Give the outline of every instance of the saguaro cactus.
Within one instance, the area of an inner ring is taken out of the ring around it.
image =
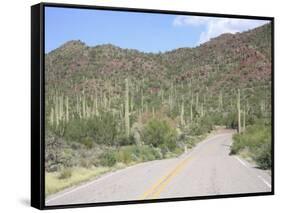
[[[193,94],[191,91],[191,96],[190,109],[190,122],[192,122],[193,118]]]
[[[244,107],[243,114],[243,133],[245,131],[246,127],[246,110]]]
[[[60,122],[63,118],[63,96],[59,96],[59,120]]]
[[[54,124],[54,109],[52,106],[50,114],[50,121],[52,127]]]
[[[219,110],[221,111],[223,107],[223,98],[222,93],[220,90],[219,99]]]
[[[144,100],[143,94],[143,90],[141,90],[141,110],[143,113]]]
[[[125,80],[125,132],[127,137],[129,137],[130,133],[130,126],[129,111],[129,81],[127,77]]]
[[[134,99],[132,94],[131,93],[130,106],[130,111],[133,111],[134,109]]]
[[[200,111],[200,116],[203,117],[204,115],[204,106],[205,105],[201,104]]]
[[[181,108],[181,112],[180,119],[182,127],[184,124],[185,126],[184,115],[184,103],[182,100]]]
[[[193,106],[191,105],[193,105],[191,101],[190,110],[190,119],[191,123],[193,119]]]
[[[83,109],[82,114],[83,118],[87,117],[86,116],[86,101],[85,96],[83,93],[82,106],[82,111]]]
[[[196,110],[198,110],[199,106],[199,96],[197,92],[196,94]]]
[[[237,98],[237,109],[238,123],[238,130],[237,128],[239,134],[241,131],[241,118],[240,103],[240,89],[238,89]]]
[[[56,126],[58,126],[59,122],[59,100],[57,96],[55,96],[55,108],[54,113],[55,111],[55,116]]]
[[[98,116],[99,115],[98,106],[98,102],[97,91],[95,94],[95,115]]]
[[[69,100],[67,95],[65,100],[66,110],[66,122],[70,121],[69,120]]]

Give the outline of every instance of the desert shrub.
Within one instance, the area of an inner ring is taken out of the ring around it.
[[[58,177],[60,179],[66,179],[71,177],[72,173],[72,172],[71,168],[64,168],[60,173]]]
[[[114,145],[117,134],[117,122],[112,113],[101,113],[100,117],[96,116],[88,120],[87,125],[89,129],[87,135],[92,138],[97,144],[112,145]]]
[[[180,147],[176,147],[176,148],[173,152],[175,155],[179,155],[183,153],[184,149]]]
[[[134,145],[129,146],[121,147],[116,153],[116,157],[118,162],[122,162],[123,163],[128,164],[132,162],[140,162],[149,161],[153,160],[160,159],[164,156],[163,155],[160,148],[155,148],[151,146],[146,145],[140,146]]]
[[[75,141],[84,144],[88,148],[92,148],[92,141],[98,144],[109,145],[114,145],[117,133],[117,122],[112,113],[101,113],[100,116],[95,116],[91,118],[87,119],[75,119],[70,121],[67,126],[65,136],[68,141]]]
[[[155,159],[162,159],[164,157],[161,151],[161,149],[157,148],[153,148],[152,150],[153,156],[154,154]]]
[[[65,147],[63,151],[62,149],[62,151],[59,162],[62,166],[63,167],[70,167],[74,166],[74,162],[76,159],[75,160],[73,150],[67,147],[66,148]]]
[[[50,172],[54,172],[59,170],[64,167],[71,166],[72,166],[72,156],[71,151],[73,151],[69,148],[67,143],[61,138],[55,135],[48,131],[46,132],[45,141],[45,167],[46,171]]]
[[[235,134],[234,136],[233,134],[233,139],[234,141],[232,145],[231,146],[231,150],[230,154],[236,154],[241,150],[246,147],[245,146],[245,145],[241,139],[240,135],[239,134]]]
[[[84,168],[89,168],[93,165],[92,164],[91,160],[90,160],[83,158],[80,160],[80,166]]]
[[[229,112],[226,117],[225,120],[225,124],[227,128],[229,128],[236,129],[238,125],[237,120],[237,113],[235,113]]]
[[[81,142],[86,148],[91,149],[93,146],[93,139],[89,137],[86,137],[82,139]]]
[[[211,117],[214,125],[224,125],[225,123],[225,121],[224,117],[223,117],[221,112],[214,112],[216,113],[212,113]]]
[[[128,137],[124,134],[121,135],[117,137],[119,138],[116,138],[116,142],[115,142],[117,146],[124,146],[131,145],[135,143],[134,137],[131,135]]]
[[[106,151],[100,155],[100,162],[99,160],[100,165],[104,166],[111,167],[115,165],[117,161],[116,154],[114,151],[110,150],[109,150],[107,151]]]
[[[266,168],[270,168],[271,164],[271,130],[270,126],[266,125],[262,122],[256,122],[256,124],[247,127],[245,132],[244,132],[240,134],[236,134],[232,137],[234,141],[231,147],[231,154],[236,154],[243,150],[247,148],[248,149],[250,153],[250,157],[252,157],[257,163],[259,167],[266,169]]]
[[[153,119],[148,122],[148,123],[144,128],[143,135],[143,139],[144,143],[148,145],[152,145],[154,147],[159,147],[162,149],[166,148],[166,149],[170,150],[174,150],[176,146],[176,142],[177,134],[175,129],[169,125],[167,121],[158,119]]]
[[[133,161],[134,160],[136,160],[136,158],[134,159],[133,155],[133,151],[131,147],[128,147],[121,149],[117,152],[117,156],[116,157],[119,163],[120,162],[127,164]]]
[[[152,160],[161,159],[163,155],[162,156],[161,149],[152,147],[150,146],[139,146],[141,147],[137,147],[136,152],[137,150],[136,154],[140,160],[141,161],[148,161]]]
[[[190,128],[190,135],[194,135],[199,136],[197,135],[202,135],[209,132],[213,129],[213,123],[211,118],[207,116],[204,117],[199,119],[195,122],[193,122]]]
[[[72,141],[81,142],[82,139],[86,137],[87,137],[89,128],[87,124],[87,120],[83,119],[73,119],[75,120],[70,120],[68,124],[67,125],[66,129],[65,136],[67,140]]]
[[[254,159],[257,163],[260,168],[265,169],[271,168],[271,144],[267,142],[268,143],[263,144],[257,151],[256,156],[255,154]]]

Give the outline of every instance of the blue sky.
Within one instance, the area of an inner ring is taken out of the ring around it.
[[[45,12],[45,52],[47,53],[60,46],[70,40],[80,40],[91,46],[110,43],[123,48],[137,49],[146,52],[162,52],[182,47],[194,47],[209,40],[210,39],[224,33],[228,32],[232,33],[244,31],[265,24],[265,21],[240,19],[218,18],[187,16],[182,16],[162,14],[136,13],[113,11],[92,10],[46,7]]]

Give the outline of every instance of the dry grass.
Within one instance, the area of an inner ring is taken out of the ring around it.
[[[100,176],[105,173],[119,169],[123,168],[126,166],[122,164],[117,164],[116,166],[109,168],[111,167],[96,167],[88,168],[76,167],[71,169],[71,176],[70,176],[66,178],[61,178],[61,173],[59,172],[51,172],[53,173],[46,172],[45,181],[45,190],[46,196],[48,196],[69,187],[88,181],[96,178]]]

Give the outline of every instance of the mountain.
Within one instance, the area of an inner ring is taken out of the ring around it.
[[[106,82],[112,85],[118,91],[118,82],[123,83],[123,78],[130,77],[136,82],[143,78],[153,84],[146,89],[152,89],[157,85],[161,84],[168,86],[171,80],[174,84],[193,80],[197,88],[201,88],[207,85],[210,89],[216,91],[224,87],[240,87],[251,86],[252,83],[265,83],[271,79],[271,26],[268,24],[255,29],[243,33],[229,34],[224,34],[205,43],[195,48],[180,48],[172,51],[156,54],[141,52],[137,50],[123,49],[110,44],[100,45],[91,48],[81,41],[70,41],[46,55],[46,80],[47,88],[59,88],[70,94],[84,90],[90,93],[99,88]]]

